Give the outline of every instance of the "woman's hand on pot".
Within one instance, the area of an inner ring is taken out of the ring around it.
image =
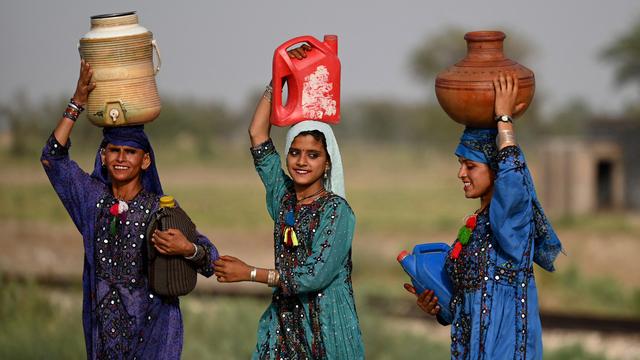
[[[214,262],[214,274],[219,282],[233,282],[246,281],[250,280],[251,267],[241,260],[232,256],[224,255]]]
[[[83,59],[81,62],[79,78],[77,84],[75,92],[73,96],[73,100],[80,105],[83,106],[87,105],[89,93],[96,87],[96,84],[91,82],[93,71],[89,63],[88,63]]]
[[[426,290],[420,294],[416,294],[416,289],[412,285],[404,283],[404,288],[409,292],[417,296],[417,304],[420,309],[429,314],[434,316],[438,314],[440,310],[440,306],[438,304],[438,299],[435,295],[433,290]]]
[[[516,104],[519,83],[517,76],[513,73],[506,73],[500,72],[493,80],[495,92],[494,115],[500,116],[504,115],[513,116],[513,114],[518,114],[523,110],[526,105],[525,103],[520,103]]]

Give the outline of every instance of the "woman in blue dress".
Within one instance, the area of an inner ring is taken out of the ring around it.
[[[260,319],[253,359],[362,359],[364,355],[360,329],[355,307],[351,278],[351,246],[355,223],[354,213],[345,199],[341,160],[338,146],[330,126],[325,123],[314,121],[303,121],[292,127],[287,134],[285,153],[288,175],[282,170],[280,158],[270,138],[271,87],[259,101],[249,130],[255,167],[265,187],[267,208],[274,224],[275,269],[263,269],[250,266],[233,256],[222,256],[215,263],[215,275],[220,282],[255,281],[267,284],[274,288],[271,303]],[[304,58],[309,48],[304,46],[288,52],[291,57]]]
[[[450,304],[439,304],[431,289],[418,294],[417,303],[422,310],[438,317],[439,323],[451,325],[451,359],[542,359],[542,342],[537,293],[533,270],[534,262],[549,272],[554,270],[553,263],[561,248],[560,242],[544,214],[535,192],[533,182],[521,150],[516,144],[511,116],[524,105],[516,103],[518,79],[510,74],[501,74],[493,81],[496,93],[495,106],[497,129],[480,129],[466,128],[456,151],[460,165],[458,177],[463,183],[465,198],[480,199],[480,208],[466,220],[446,260],[445,268],[453,283],[453,296]],[[439,313],[441,305],[450,307],[453,319],[445,319]],[[415,294],[415,288],[405,283],[406,290]]]

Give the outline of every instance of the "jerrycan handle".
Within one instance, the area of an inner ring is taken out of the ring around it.
[[[159,48],[155,39],[154,38],[151,42],[153,49],[155,52],[157,56],[158,61],[157,66],[154,66],[154,75],[156,75],[160,71],[162,63],[161,61],[161,57],[160,53]]]
[[[282,102],[283,78],[291,74],[292,70],[307,63],[306,59],[299,60],[290,58],[286,50],[297,44],[304,43],[308,43],[314,50],[324,54],[337,52],[337,36],[333,35],[325,35],[325,42],[321,42],[312,36],[306,35],[288,40],[277,47],[274,53],[273,70],[273,74],[279,73],[282,76],[272,77],[273,85],[273,95],[272,110],[278,118],[285,118],[296,109],[295,98],[289,97],[286,108]],[[288,83],[289,90],[295,89],[299,84]]]
[[[274,53],[273,68],[273,76],[278,72],[282,76],[275,76],[272,78],[273,94],[272,111],[280,118],[286,117],[296,109],[292,101],[293,100],[290,96],[286,109],[283,105],[282,97],[283,83],[283,77],[292,74],[291,68],[292,70],[295,66],[292,60],[287,53],[287,49],[297,44],[305,42],[310,43],[314,38],[310,36],[301,36],[289,40],[277,47]],[[291,90],[291,86],[297,86],[294,84],[288,84]],[[283,113],[288,109],[288,113]]]
[[[447,252],[450,250],[450,246],[444,243],[427,243],[425,244],[420,244],[415,246],[413,250],[413,254],[421,254],[437,252]]]

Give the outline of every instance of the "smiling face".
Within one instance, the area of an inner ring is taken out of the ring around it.
[[[293,141],[289,149],[287,156],[287,169],[296,186],[307,188],[320,189],[323,185],[323,177],[325,170],[330,168],[330,164],[328,156],[324,146],[321,140],[317,140],[311,135],[298,135]]]
[[[493,190],[494,181],[495,177],[494,173],[487,164],[482,163],[459,157],[460,168],[458,174],[458,178],[462,180],[465,197],[471,199],[480,198],[482,199],[491,197]]]
[[[114,184],[123,184],[128,183],[134,180],[140,179],[141,171],[147,169],[151,163],[150,155],[142,150],[133,147],[108,144],[101,153],[102,162],[108,170],[109,177]]]

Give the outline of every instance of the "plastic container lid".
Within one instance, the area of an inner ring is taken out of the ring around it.
[[[171,196],[165,195],[160,198],[160,207],[163,208],[170,208],[175,207],[175,201],[173,196]]]

